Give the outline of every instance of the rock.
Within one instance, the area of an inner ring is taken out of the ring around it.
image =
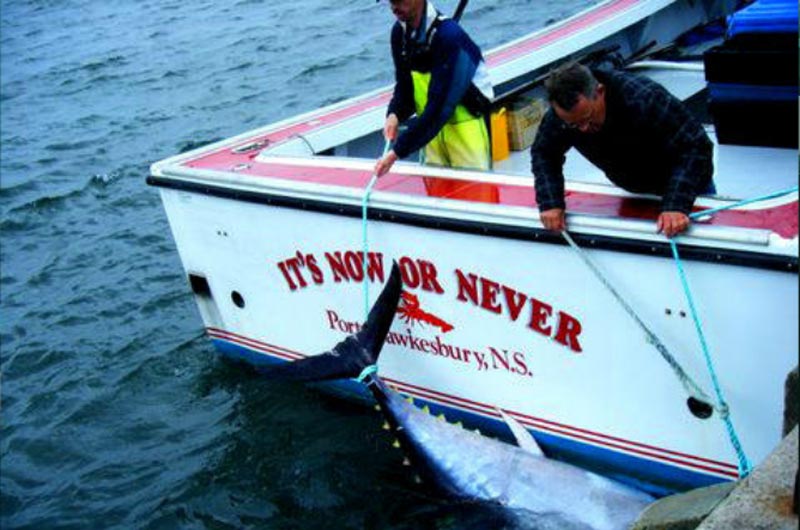
[[[747,477],[741,481],[735,489],[709,516],[698,528],[698,530],[777,530],[781,529],[794,530],[798,529],[798,516],[792,509],[795,482],[798,465],[798,429],[796,426],[771,455]]]
[[[798,408],[800,408],[800,384],[798,381],[798,366],[787,375],[785,382],[785,392],[783,430],[783,436],[786,436],[798,423]]]

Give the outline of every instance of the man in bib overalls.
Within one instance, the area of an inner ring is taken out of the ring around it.
[[[397,20],[392,29],[391,43],[396,79],[393,97],[389,105],[384,130],[384,137],[395,141],[392,149],[376,163],[375,172],[379,177],[388,172],[398,158],[403,158],[422,148],[425,164],[448,167],[488,170],[491,164],[490,141],[485,118],[489,111],[493,91],[481,51],[456,21],[441,15],[428,0],[390,0],[390,6]],[[494,200],[495,187],[472,183],[435,178],[425,179],[427,192],[434,196],[453,196],[483,200]],[[407,121],[407,130],[398,135],[399,123]]]

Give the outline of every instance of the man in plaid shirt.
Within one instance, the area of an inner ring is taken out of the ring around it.
[[[701,125],[680,101],[655,82],[631,74],[615,71],[591,70],[577,63],[570,63],[555,70],[545,83],[551,107],[543,119],[531,150],[531,163],[541,220],[546,228],[559,231],[566,229],[563,167],[566,152],[572,147],[601,169],[613,183],[631,192],[662,195],[661,212],[657,221],[657,230],[670,237],[686,230],[690,223],[688,215],[697,195],[715,193],[713,182],[712,144]]]

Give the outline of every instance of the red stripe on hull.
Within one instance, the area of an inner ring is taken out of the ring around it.
[[[568,38],[579,32],[607,19],[617,15],[629,8],[638,4],[639,0],[618,0],[607,5],[591,11],[563,25],[555,27],[550,31],[489,55],[486,61],[491,68],[514,60],[560,40]]]
[[[537,429],[573,439],[623,452],[630,453],[651,459],[681,466],[731,478],[739,478],[738,469],[736,465],[662,448],[540,418],[518,412],[503,409],[524,424]],[[438,402],[444,405],[453,406],[474,413],[494,418],[500,418],[493,406],[394,379],[384,378],[392,386],[402,392],[419,398]],[[288,361],[307,357],[302,353],[216,328],[207,328],[209,335],[215,338],[228,341],[250,349],[255,349]]]

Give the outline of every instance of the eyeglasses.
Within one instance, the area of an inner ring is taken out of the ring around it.
[[[588,129],[592,126],[595,114],[595,109],[596,107],[593,100],[587,100],[591,102],[587,113],[582,117],[570,123],[571,122],[564,121],[565,125],[570,129],[579,130],[583,131]]]
[[[556,104],[556,108],[557,114],[567,128],[574,130],[578,130],[583,133],[596,132],[603,119],[601,114],[603,111],[603,97],[604,93],[601,89],[602,85],[597,85],[590,96],[580,95],[570,110],[563,109]]]

